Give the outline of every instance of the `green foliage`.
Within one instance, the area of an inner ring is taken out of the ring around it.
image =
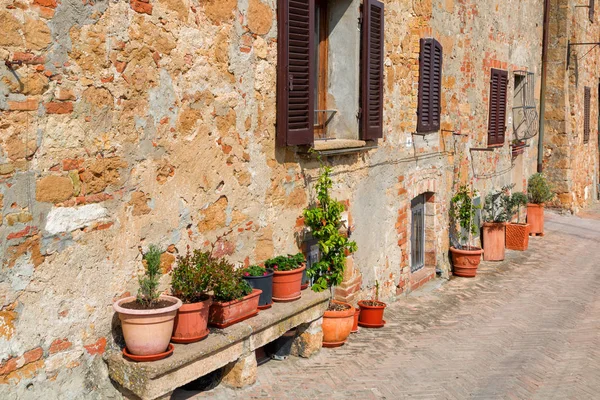
[[[552,189],[545,176],[541,173],[537,173],[532,175],[529,179],[528,184],[528,194],[529,202],[536,204],[540,204],[545,203],[553,199],[555,195]]]
[[[289,271],[294,270],[301,267],[304,262],[306,261],[304,255],[301,253],[297,253],[296,255],[278,256],[265,261],[265,267],[271,269],[275,271]]]
[[[379,301],[379,291],[380,285],[378,280],[376,280],[375,291],[375,301]]]
[[[510,221],[516,214],[518,217],[518,221],[520,221],[520,216],[519,214],[520,208],[526,206],[528,202],[528,198],[527,195],[521,192],[514,192],[510,197],[507,208],[507,212],[509,216]]]
[[[330,177],[331,168],[321,165],[321,172],[315,187],[317,200],[317,204],[313,207],[304,210],[305,223],[311,230],[313,237],[317,239],[321,253],[321,259],[312,265],[307,274],[314,278],[313,291],[319,292],[342,282],[345,266],[346,254],[357,251],[357,244],[339,232],[342,225],[341,216],[344,209],[343,204],[331,198],[329,192],[332,186],[332,181]]]
[[[208,290],[211,290],[214,273],[213,263],[209,252],[202,252],[196,249],[190,254],[189,247],[186,256],[179,256],[177,260],[177,266],[172,272],[172,281],[171,283],[173,295],[179,298],[185,303],[193,303],[201,301],[206,298]]]
[[[159,300],[160,294],[158,290],[160,276],[161,272],[160,267],[160,259],[162,252],[156,245],[150,245],[148,252],[143,254],[143,258],[146,270],[144,275],[138,277],[139,287],[137,298],[138,302],[148,308],[150,308]]]
[[[451,200],[450,213],[451,229],[456,232],[457,225],[465,231],[469,236],[465,236],[461,231],[460,236],[461,240],[466,243],[467,248],[472,248],[472,235],[477,234],[477,227],[475,223],[476,211],[480,207],[473,205],[473,198],[477,195],[477,191],[473,191],[468,187],[462,184]]]
[[[247,276],[258,277],[268,275],[269,273],[266,268],[256,265],[252,265],[242,270],[243,276]]]
[[[491,192],[486,196],[485,203],[483,210],[484,212],[483,217],[485,222],[499,223],[508,221],[510,218],[509,212],[510,200],[509,192],[512,186],[505,186],[499,191]]]
[[[212,267],[214,271],[213,280],[213,298],[217,301],[222,302],[226,302],[239,299],[251,293],[252,289],[248,283],[242,278],[243,274],[242,269],[237,269],[229,262],[224,258],[219,258],[217,259],[211,258]]]

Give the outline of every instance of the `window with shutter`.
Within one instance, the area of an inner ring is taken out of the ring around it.
[[[439,131],[440,126],[441,102],[441,86],[442,68],[443,52],[441,44],[436,40],[432,38],[421,39],[420,44],[419,69],[419,84],[417,132],[424,133]]]
[[[584,90],[584,139],[583,137],[584,143],[588,143],[590,135],[590,113],[591,91],[591,87],[585,87]]]
[[[496,69],[491,69],[490,92],[489,110],[488,133],[488,146],[493,146],[502,145],[505,141],[507,97],[508,77],[508,71]]]

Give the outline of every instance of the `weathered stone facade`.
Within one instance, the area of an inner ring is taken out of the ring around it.
[[[155,242],[164,248],[163,266],[166,273],[186,246],[206,248],[244,264],[261,261],[276,254],[298,251],[297,237],[303,230],[302,211],[309,203],[319,164],[315,159],[275,145],[277,32],[276,0],[152,0],[108,1],[0,0],[0,57],[11,63],[0,66],[0,243],[3,255],[0,278],[0,397],[118,398],[101,357],[107,346],[114,346],[112,300],[137,291],[137,276],[142,270],[138,248]],[[445,278],[449,275],[448,204],[456,182],[470,182],[483,193],[511,182],[521,189],[536,166],[537,137],[531,140],[523,155],[511,158],[513,71],[532,71],[539,83],[542,35],[542,1],[514,2],[463,0],[385,1],[385,83],[384,138],[370,151],[325,158],[334,169],[334,196],[345,201],[359,251],[349,259],[345,282],[337,289],[337,295],[354,301],[372,295],[376,279],[382,284],[381,297],[387,300],[416,289],[434,276],[437,268]],[[442,131],[426,136],[415,135],[418,86],[419,38],[433,36],[443,44]],[[505,145],[492,151],[480,151],[486,144],[490,68],[509,70],[508,130]],[[411,198],[426,194],[426,268],[410,274]]]

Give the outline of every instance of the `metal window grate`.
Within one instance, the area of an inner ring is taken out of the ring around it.
[[[515,139],[520,140],[525,140],[536,136],[538,132],[539,118],[535,101],[535,76],[533,72],[521,71],[515,71],[514,74],[515,83],[513,101],[513,130]]]
[[[420,195],[412,201],[411,226],[411,272],[415,272],[424,267],[425,243],[425,206],[424,195]]]

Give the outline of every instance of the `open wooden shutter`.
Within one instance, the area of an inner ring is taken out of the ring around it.
[[[508,84],[508,73],[504,70],[492,69],[491,72],[490,95],[489,110],[488,135],[488,146],[493,145],[500,145],[504,143],[506,126],[507,88]]]
[[[361,137],[365,140],[372,140],[383,137],[383,70],[384,48],[384,5],[378,0],[364,0],[363,9],[361,73]]]
[[[585,87],[584,90],[584,143],[587,143],[589,141],[590,131],[590,113],[591,91],[591,87]]]
[[[277,144],[281,146],[302,145],[312,145],[314,141],[314,73],[313,57],[314,51],[314,0],[278,0],[278,55],[277,78]]]
[[[421,39],[420,43],[419,72],[419,86],[417,132],[433,132],[440,130],[441,98],[441,84],[443,51],[440,43],[434,39]]]

